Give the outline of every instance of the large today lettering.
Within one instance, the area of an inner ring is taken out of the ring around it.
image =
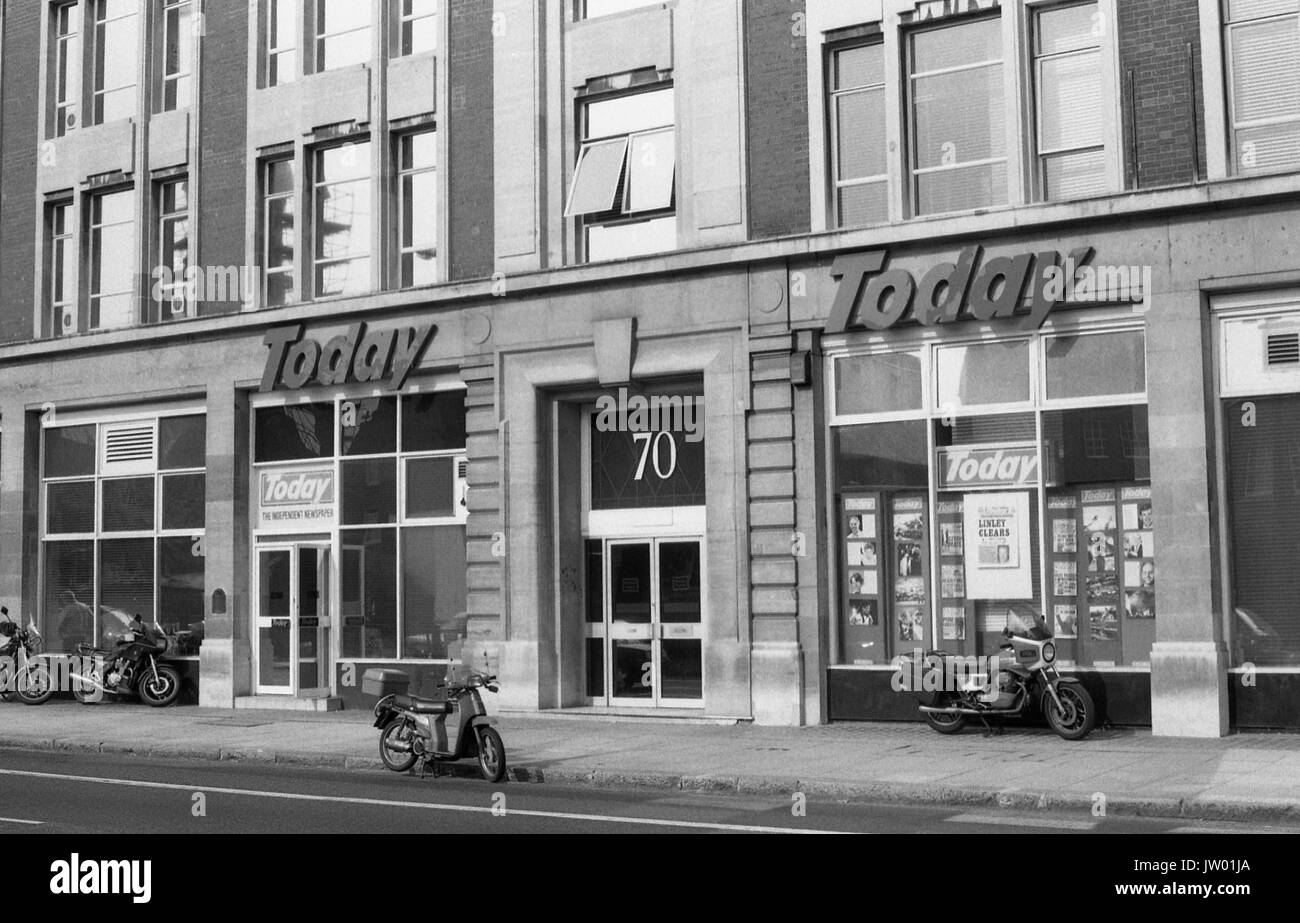
[[[964,248],[955,263],[940,263],[928,271],[918,285],[911,273],[898,267],[881,272],[889,251],[879,250],[839,255],[833,262],[830,275],[839,282],[826,330],[836,334],[854,328],[885,330],[907,318],[928,326],[967,320],[988,321],[1021,317],[1028,328],[1037,329],[1057,302],[1048,287],[1058,273],[1062,255],[1057,250],[996,257],[981,264],[983,248],[977,245]],[[1074,248],[1065,265],[1080,268],[1092,261],[1093,247]],[[1030,296],[1028,314],[1023,309],[1026,293]]]
[[[271,391],[279,385],[289,389],[303,388],[314,382],[323,386],[337,386],[350,382],[380,382],[387,376],[389,390],[399,390],[437,332],[433,324],[367,332],[365,323],[355,323],[343,334],[333,337],[322,346],[315,339],[303,338],[303,325],[299,324],[271,329],[265,336],[264,343],[269,351],[260,386],[260,391]]]

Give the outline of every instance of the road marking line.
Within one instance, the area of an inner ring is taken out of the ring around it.
[[[25,819],[9,818],[0,817],[0,823],[8,823],[28,825],[42,825],[46,822]]]
[[[1015,816],[1000,816],[973,814],[962,814],[946,818],[946,822],[960,823],[1053,828],[1077,830],[1090,830],[1096,826],[1096,822],[1045,817],[1040,818]]]
[[[73,782],[220,794],[290,800],[353,804],[380,807],[393,807],[465,813],[494,813],[491,806],[474,806],[284,792],[276,792],[198,785],[94,777],[9,769],[0,769],[0,775],[51,779]],[[649,826],[656,826],[754,833],[837,834],[842,831],[660,819],[519,809],[506,809],[503,816],[519,816]]]

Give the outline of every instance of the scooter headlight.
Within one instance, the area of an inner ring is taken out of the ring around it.
[[[1054,644],[1051,642],[1046,642],[1042,648],[1042,659],[1049,664],[1053,662],[1055,658],[1056,652]]]

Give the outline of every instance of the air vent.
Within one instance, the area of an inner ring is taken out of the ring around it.
[[[1268,367],[1296,365],[1300,363],[1300,331],[1266,334],[1266,363]]]
[[[102,433],[101,471],[105,474],[122,473],[150,473],[155,469],[156,449],[156,422],[104,425]]]
[[[457,520],[462,523],[466,522],[468,517],[468,493],[469,489],[467,477],[468,467],[468,459],[463,455],[455,458],[456,483],[454,513]]]

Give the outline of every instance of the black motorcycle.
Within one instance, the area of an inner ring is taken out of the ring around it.
[[[49,665],[41,655],[43,640],[35,628],[23,628],[21,624],[11,619],[7,608],[0,605],[0,700],[9,701],[15,696],[25,704],[38,705],[48,701],[54,693],[54,682]]]
[[[138,613],[127,628],[126,638],[119,640],[111,651],[84,644],[77,646],[82,659],[81,671],[72,678],[72,693],[79,702],[90,704],[100,701],[104,695],[135,695],[151,707],[166,707],[176,700],[180,692],[181,676],[175,668],[158,660],[168,647],[168,639],[161,631],[144,626]]]

